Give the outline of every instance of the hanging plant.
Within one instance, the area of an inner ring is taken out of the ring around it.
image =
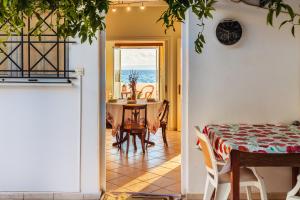
[[[109,0],[36,0],[0,0],[0,17],[1,31],[9,35],[14,34],[12,33],[20,34],[22,29],[26,26],[25,20],[31,18],[36,18],[38,21],[35,26],[31,28],[37,36],[51,28],[55,27],[58,35],[65,38],[79,36],[82,42],[88,41],[91,43],[96,36],[96,33],[105,29],[105,22],[104,24],[105,15],[108,11],[109,5]],[[46,13],[51,13],[56,16],[56,20],[50,22],[49,26],[45,27],[41,26],[43,23],[42,15]]]
[[[192,13],[196,15],[199,21],[198,25],[200,29],[197,37],[195,41],[195,51],[200,54],[203,50],[205,43],[205,38],[204,33],[205,25],[204,20],[211,19],[213,18],[213,11],[215,11],[215,7],[214,7],[217,2],[216,0],[164,0],[168,5],[167,11],[164,11],[158,21],[162,21],[165,28],[165,32],[171,28],[175,32],[174,24],[176,22],[185,23],[185,16],[188,9],[191,9]],[[291,6],[282,0],[257,0],[256,4],[251,4],[253,5],[261,7],[268,9],[267,20],[267,24],[273,26],[274,17],[277,18],[279,17],[281,13],[286,13],[288,16],[286,20],[282,21],[279,27],[280,28],[286,24],[292,24],[291,32],[294,37],[295,35],[295,27],[300,25],[300,15],[296,14]],[[248,4],[256,0],[234,0],[234,2],[238,2],[243,1]]]

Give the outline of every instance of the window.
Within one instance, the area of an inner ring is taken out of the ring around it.
[[[49,78],[68,79],[70,78],[69,73],[70,72],[68,61],[69,54],[68,49],[70,41],[58,37],[57,30],[49,25],[50,20],[55,20],[55,16],[51,13],[41,16],[37,12],[35,14],[43,19],[43,23],[39,25],[46,31],[41,34],[39,38],[33,35],[37,21],[34,19],[26,19],[26,28],[23,29],[19,35],[13,33],[11,36],[1,33],[0,38],[5,45],[0,46],[0,78],[4,79],[7,78]],[[10,23],[8,19],[6,23]]]
[[[126,86],[129,91],[129,83],[128,78],[130,71],[134,70],[139,73],[139,77],[137,85],[138,98],[154,98],[159,99],[159,47],[126,47],[122,48],[115,48],[114,51],[114,98],[120,98],[122,87]],[[152,94],[149,96],[150,92]]]

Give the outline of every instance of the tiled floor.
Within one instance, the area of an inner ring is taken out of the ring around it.
[[[139,139],[137,139],[138,150],[135,152],[131,141],[130,150],[127,157],[126,152],[126,143],[123,144],[123,151],[118,151],[118,149],[112,146],[112,142],[114,142],[116,138],[111,137],[111,130],[107,130],[106,152],[107,162],[106,160],[107,168],[107,191],[122,192],[137,192],[161,194],[180,194],[180,165],[181,160],[180,149],[181,144],[179,132],[172,131],[168,131],[167,135],[169,147],[165,147],[162,138],[160,130],[156,135],[151,135],[150,140],[155,142],[155,146],[149,146],[147,152],[143,155],[141,148]]]

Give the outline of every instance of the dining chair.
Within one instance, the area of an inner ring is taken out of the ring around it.
[[[127,147],[126,151],[127,155],[129,151],[130,140],[130,136],[133,136],[133,139],[134,149],[137,150],[136,141],[136,136],[140,137],[143,154],[144,152],[145,154],[145,139],[147,132],[147,105],[123,105],[122,123],[120,129],[120,133],[122,133],[126,132]]]
[[[289,192],[288,192],[286,200],[299,200],[300,198],[300,196],[297,195],[299,195],[300,187],[300,175],[298,175],[297,179],[297,183],[293,189]]]
[[[154,90],[154,86],[152,85],[146,85],[138,92],[137,93],[137,97],[139,98],[143,98],[147,99],[152,97]],[[144,97],[142,97],[142,96],[144,92]]]
[[[161,111],[159,114],[160,126],[160,127],[162,130],[162,134],[163,140],[165,145],[168,146],[167,138],[166,135],[166,131],[168,122],[168,118],[169,112],[170,102],[168,100],[164,100],[163,103]]]
[[[214,191],[215,196],[214,197],[215,200],[227,200],[231,189],[230,178],[230,172],[222,170],[224,166],[218,164],[212,147],[207,136],[201,132],[200,128],[196,126],[196,130],[199,141],[199,146],[202,152],[204,158],[204,162],[207,170],[207,176],[205,186],[204,200],[211,200]],[[240,168],[240,186],[246,188],[247,199],[252,200],[251,187],[255,187],[259,189],[260,195],[261,200],[267,200],[267,195],[265,185],[262,177],[258,174],[254,168]]]

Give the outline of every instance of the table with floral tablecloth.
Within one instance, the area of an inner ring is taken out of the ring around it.
[[[106,114],[107,120],[112,126],[112,135],[115,136],[119,130],[122,122],[123,109],[123,105],[124,105],[128,104],[126,100],[119,100],[116,102],[112,103],[108,102],[106,105]],[[138,99],[136,105],[147,105],[147,125],[148,129],[151,133],[155,134],[159,128],[160,127],[159,114],[162,108],[162,103],[161,101],[149,102],[147,100],[141,99],[139,101]]]
[[[230,155],[231,150],[238,150],[243,152],[264,153],[300,153],[300,126],[290,125],[261,124],[260,124],[225,124],[221,125],[208,125],[204,127],[203,131],[209,138],[215,152],[218,156],[224,160],[228,160]]]
[[[297,176],[300,172],[299,170],[300,166],[300,127],[293,125],[258,124],[224,124],[222,125],[209,125],[205,126],[202,132],[207,135],[214,150],[219,159],[226,161],[226,163],[222,170],[222,173],[229,172],[231,173],[231,200],[240,200],[240,167],[292,167],[292,185],[295,185],[297,181]]]

